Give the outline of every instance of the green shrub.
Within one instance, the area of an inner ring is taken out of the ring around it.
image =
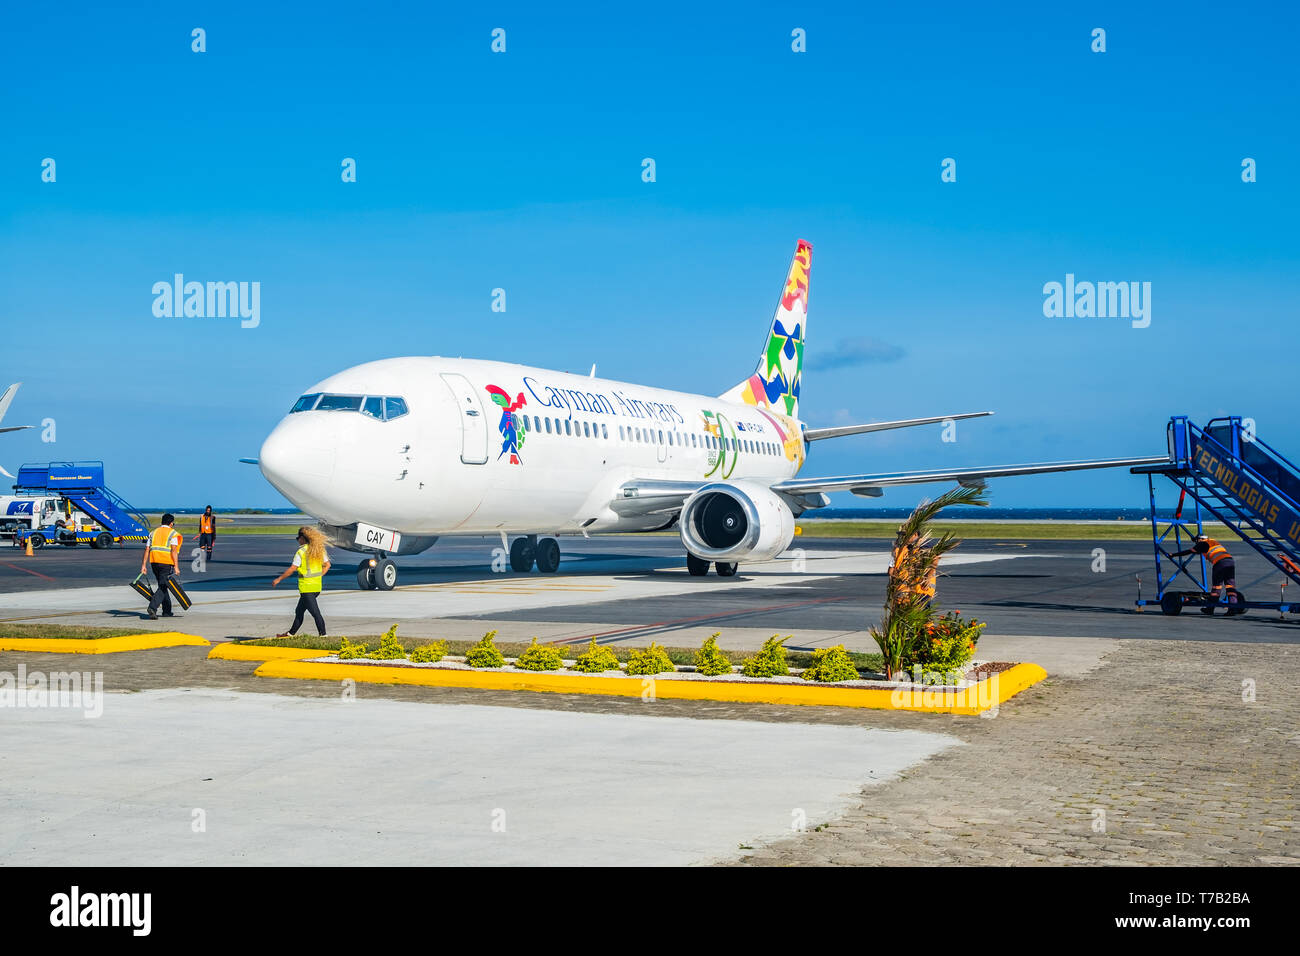
[[[382,635],[378,649],[373,656],[376,659],[385,660],[406,659],[406,654],[405,648],[397,638],[396,633],[398,625],[396,623]]]
[[[572,669],[586,673],[598,673],[620,669],[618,660],[614,653],[607,647],[597,644],[593,636],[586,652],[577,657]]]
[[[490,668],[501,667],[505,665],[505,658],[493,643],[493,639],[498,632],[493,629],[468,650],[466,656],[466,662],[469,666],[477,668]]]
[[[812,665],[803,672],[802,679],[820,682],[833,682],[859,679],[859,674],[842,644],[833,647],[814,650]]]
[[[913,669],[918,666],[923,671],[938,671],[947,675],[955,672],[959,674],[973,658],[980,635],[986,624],[973,619],[961,619],[959,612],[953,611],[928,621],[919,632],[903,662],[906,668]]]
[[[447,643],[443,639],[426,644],[420,645],[413,649],[410,655],[410,660],[415,663],[433,663],[441,661],[447,652]]]
[[[662,647],[653,642],[648,648],[632,650],[625,672],[630,675],[652,675],[665,672],[672,672],[676,669]]]
[[[790,636],[780,639],[774,634],[771,638],[767,639],[758,653],[753,657],[746,659],[742,667],[742,673],[750,677],[762,677],[785,676],[789,673],[784,643]]]
[[[340,648],[337,655],[340,660],[363,658],[367,656],[368,646],[363,643],[352,643],[345,636],[341,640]]]
[[[545,646],[539,645],[535,636],[529,647],[516,659],[515,666],[521,669],[536,671],[554,671],[563,669],[563,662],[562,655],[559,650],[551,646]]]
[[[699,673],[708,676],[718,676],[732,673],[732,666],[731,662],[716,645],[720,632],[716,632],[706,640],[701,648],[695,655],[693,663]]]

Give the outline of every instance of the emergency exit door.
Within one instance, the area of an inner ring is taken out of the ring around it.
[[[458,373],[442,373],[442,378],[452,393],[459,417],[461,432],[461,462],[469,464],[486,464],[488,453],[488,423],[476,391],[466,377]]]

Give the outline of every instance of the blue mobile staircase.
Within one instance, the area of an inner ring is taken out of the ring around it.
[[[24,464],[20,469],[14,488],[15,493],[21,495],[59,495],[90,517],[100,526],[99,530],[76,533],[69,529],[59,529],[56,533],[46,528],[20,529],[15,538],[15,545],[25,545],[29,537],[34,548],[42,546],[48,541],[73,546],[79,543],[87,543],[96,548],[108,547],[113,543],[140,542],[145,541],[150,530],[147,517],[106,486],[104,480],[104,466],[102,461],[54,462],[46,464]]]
[[[1157,604],[1165,614],[1178,614],[1185,605],[1218,606],[1208,587],[1207,562],[1201,554],[1178,556],[1177,552],[1191,549],[1196,536],[1203,533],[1202,522],[1205,513],[1225,525],[1280,572],[1281,598],[1276,602],[1250,601],[1238,592],[1239,608],[1270,608],[1283,613],[1300,610],[1300,604],[1285,601],[1287,583],[1300,584],[1300,469],[1254,434],[1253,427],[1244,427],[1242,417],[1218,418],[1202,429],[1183,416],[1174,416],[1168,423],[1169,462],[1132,468],[1131,473],[1148,475],[1157,590],[1154,600],[1143,600],[1139,578],[1138,610]],[[1161,518],[1157,510],[1155,490],[1157,476],[1164,475],[1180,489],[1178,506],[1170,519]],[[1196,591],[1178,591],[1172,587],[1182,575],[1195,586]],[[1189,497],[1192,505],[1189,516],[1183,513]]]

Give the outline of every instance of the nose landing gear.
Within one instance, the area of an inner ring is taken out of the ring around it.
[[[370,558],[362,561],[357,570],[357,578],[358,586],[364,590],[378,590],[389,591],[394,589],[398,578],[398,569],[393,561],[381,555],[376,558]]]

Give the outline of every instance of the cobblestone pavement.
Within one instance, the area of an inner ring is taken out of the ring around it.
[[[748,854],[741,863],[773,865],[1025,864],[1300,865],[1296,817],[1297,778],[1300,773],[1300,651],[1295,646],[1126,641],[1108,655],[1103,667],[1079,679],[1050,679],[1005,704],[993,719],[928,718],[927,726],[956,735],[975,746],[953,748],[912,769],[899,781],[871,790],[864,804],[844,817]]]

